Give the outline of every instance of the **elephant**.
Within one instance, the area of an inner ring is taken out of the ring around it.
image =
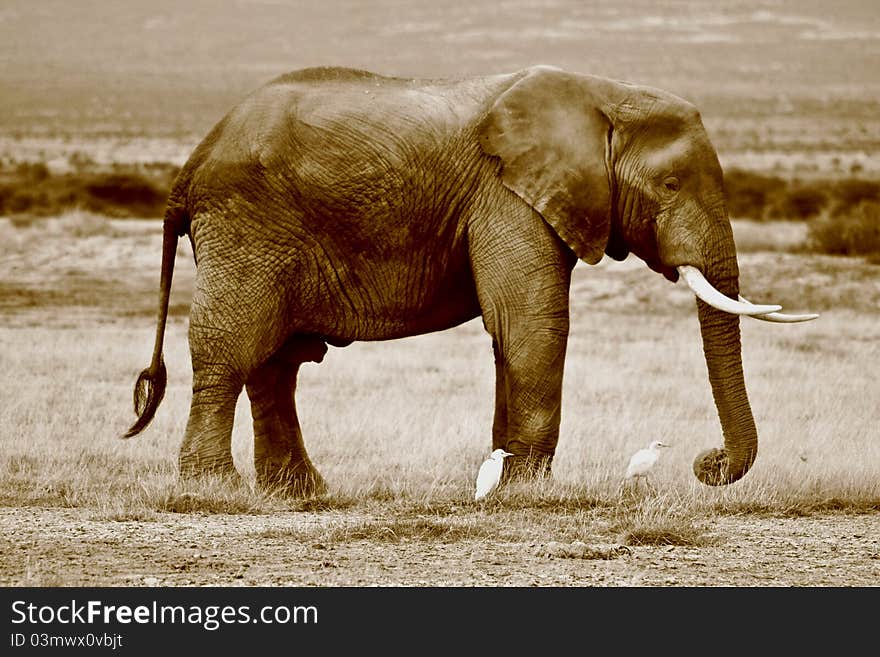
[[[505,476],[549,476],[560,430],[563,371],[569,328],[569,290],[572,269],[579,260],[595,266],[605,255],[620,261],[632,253],[672,283],[682,275],[694,291],[708,375],[723,434],[724,447],[707,450],[694,461],[694,474],[706,485],[730,484],[744,476],[757,456],[757,434],[742,371],[740,314],[775,321],[803,321],[815,315],[783,315],[778,305],[755,305],[739,296],[739,270],[718,157],[695,105],[667,91],[539,64],[510,73],[455,79],[401,79],[350,68],[316,67],[281,75],[245,98],[225,115],[197,146],[171,186],[164,218],[157,333],[151,363],[138,377],[134,392],[136,420],[124,437],[136,436],[152,419],[167,387],[163,343],[177,242],[184,235],[191,241],[197,272],[190,313],[189,342],[193,375],[191,409],[177,460],[182,480],[210,475],[238,477],[230,451],[235,406],[243,387],[250,401],[254,431],[254,466],[261,489],[309,496],[327,489],[305,448],[294,399],[300,364],[322,361],[328,346],[345,347],[355,341],[387,340],[445,330],[480,316],[492,343],[495,368],[495,400],[491,446],[513,454],[505,462]]]

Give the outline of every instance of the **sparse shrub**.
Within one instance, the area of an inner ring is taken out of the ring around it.
[[[775,200],[767,209],[765,214],[768,218],[790,220],[806,220],[818,216],[828,203],[828,196],[825,183],[820,181],[815,183],[798,183],[778,192]]]
[[[85,190],[90,197],[88,205],[96,210],[113,214],[116,208],[125,208],[125,214],[137,214],[155,216],[161,215],[165,204],[166,193],[161,190],[151,181],[137,174],[125,173],[114,173],[109,175],[97,176],[85,184]]]
[[[880,201],[880,181],[853,178],[844,180],[818,179],[788,181],[784,178],[734,168],[725,172],[724,181],[729,212],[732,217],[758,220],[775,219],[805,221],[818,217],[828,211],[835,215],[852,214],[853,208],[863,201]]]
[[[177,168],[155,168],[152,175],[142,173],[137,170],[121,171],[110,173],[78,173],[53,176],[44,164],[23,163],[18,165],[12,173],[4,176],[4,184],[0,186],[0,213],[12,215],[52,216],[71,208],[78,208],[114,217],[157,217],[162,216],[171,179],[169,173]]]
[[[22,213],[30,211],[36,204],[36,198],[32,193],[26,190],[13,190],[10,194],[4,201],[4,211],[12,213]]]
[[[732,217],[750,218],[756,220],[764,219],[765,208],[780,191],[785,189],[787,183],[782,179],[775,176],[768,176],[750,171],[733,168],[726,171],[724,175],[724,183],[729,213]]]
[[[835,201],[831,212],[836,215],[848,213],[856,206],[863,201],[880,201],[880,181],[857,179],[846,179],[838,182],[833,189]]]
[[[834,255],[860,255],[867,256],[870,262],[880,262],[880,202],[864,200],[843,215],[827,212],[811,221],[809,225],[808,236],[810,248],[816,252]]]
[[[37,183],[41,182],[49,177],[50,173],[47,165],[41,162],[34,163],[28,162],[22,162],[16,166],[16,172],[19,177]]]

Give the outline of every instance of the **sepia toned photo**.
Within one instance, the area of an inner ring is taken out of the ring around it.
[[[259,587],[277,588],[872,587],[880,585],[880,9],[876,2],[571,0],[369,0],[130,0],[118,1],[4,0],[0,10],[0,585],[9,589]],[[11,645],[62,646],[20,627],[48,620],[22,606],[12,608]],[[247,623],[318,623],[321,607],[291,606]],[[71,614],[124,623],[118,613],[68,602]],[[86,634],[96,647],[128,639],[121,634]]]

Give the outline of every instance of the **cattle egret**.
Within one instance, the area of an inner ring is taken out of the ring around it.
[[[501,478],[504,458],[514,455],[502,449],[496,449],[490,455],[481,465],[478,472],[476,483],[475,501],[479,501],[491,493],[498,485]]]
[[[640,478],[646,478],[648,473],[658,460],[660,448],[670,447],[661,441],[653,441],[648,447],[640,450],[635,453],[630,460],[625,476],[625,480],[630,480]]]

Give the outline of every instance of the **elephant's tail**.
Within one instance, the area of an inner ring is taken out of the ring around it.
[[[189,227],[188,217],[184,208],[169,203],[163,223],[163,243],[161,267],[157,331],[152,358],[150,365],[140,373],[134,388],[134,408],[137,418],[135,422],[122,437],[127,438],[137,435],[151,422],[159,405],[163,398],[167,381],[167,375],[162,353],[165,329],[168,311],[172,278],[177,248],[178,238],[186,234]]]

